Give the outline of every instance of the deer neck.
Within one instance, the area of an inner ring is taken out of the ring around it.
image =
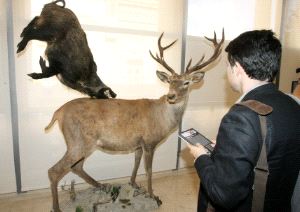
[[[165,118],[169,119],[170,123],[171,126],[169,127],[173,128],[177,126],[183,115],[187,105],[188,100],[188,96],[186,97],[181,101],[179,103],[171,104],[167,101],[167,96],[162,96],[161,99],[165,108],[165,114],[167,117]]]

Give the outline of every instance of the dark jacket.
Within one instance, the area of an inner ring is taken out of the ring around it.
[[[209,202],[218,211],[239,211],[244,212],[251,211],[252,195],[252,188],[254,180],[254,174],[253,170],[256,164],[259,153],[259,143],[262,140],[261,135],[260,124],[258,116],[255,112],[244,106],[235,104],[222,119],[217,137],[217,143],[211,157],[203,155],[196,159],[195,163],[195,167],[200,178],[201,185],[198,202],[198,211],[205,211]],[[256,88],[251,91],[244,97],[242,101],[251,100],[256,100],[273,107],[273,112],[267,118],[267,134],[266,139],[267,153],[267,157],[269,168],[269,175],[267,183],[265,201],[265,211],[275,212],[278,211],[290,211],[291,198],[300,167],[300,106],[292,98],[277,90],[273,84],[267,84]]]

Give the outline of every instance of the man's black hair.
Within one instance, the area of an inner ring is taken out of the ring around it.
[[[272,81],[278,72],[280,68],[281,52],[281,45],[280,41],[276,38],[271,30],[256,30],[243,33],[229,43],[225,50],[228,54],[228,60],[231,66],[234,66],[237,61],[244,69],[247,75],[252,79]]]

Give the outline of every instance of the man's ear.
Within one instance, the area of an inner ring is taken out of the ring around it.
[[[200,71],[196,71],[190,74],[191,75],[191,79],[193,83],[195,83],[200,82],[203,78],[205,74],[204,72]]]
[[[162,82],[166,82],[169,83],[170,82],[169,79],[170,75],[167,74],[167,73],[159,71],[156,71],[156,73],[158,77]]]
[[[241,66],[239,62],[235,62],[235,67],[234,71],[237,72],[234,74],[239,75],[244,72],[245,72],[244,68]]]

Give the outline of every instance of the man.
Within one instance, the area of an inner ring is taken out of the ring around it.
[[[280,68],[281,50],[281,45],[278,39],[274,37],[273,32],[268,30],[256,30],[243,33],[229,43],[225,50],[228,54],[228,61],[227,76],[232,89],[242,94],[238,102],[245,102],[249,100],[255,100],[273,108],[272,112],[266,117],[267,121],[266,148],[269,171],[264,202],[264,211],[277,212],[286,212],[291,211],[291,199],[296,182],[300,167],[300,106],[290,97],[279,91],[272,82]],[[195,159],[195,166],[201,182],[198,203],[198,212],[209,211],[211,207],[216,211],[239,211],[244,212],[251,211],[253,193],[254,171],[261,148],[262,137],[259,118],[257,113],[247,107],[236,103],[222,119],[217,136],[215,149],[210,156],[206,154],[206,150],[201,146],[188,146]]]

